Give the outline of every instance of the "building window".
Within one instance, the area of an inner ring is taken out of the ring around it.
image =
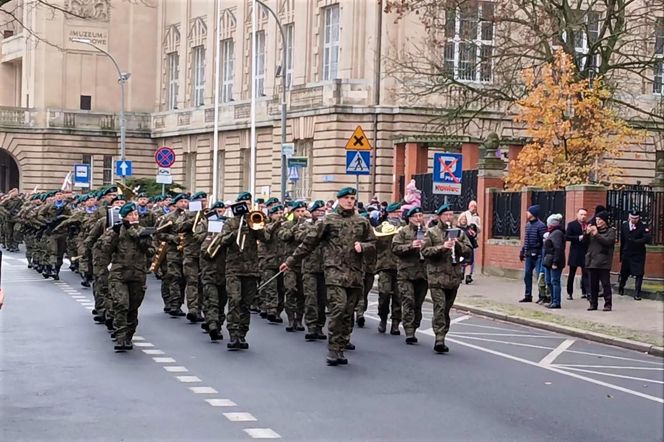
[[[103,185],[107,185],[112,183],[113,173],[113,157],[110,155],[103,155],[103,175],[102,179],[103,181]]]
[[[185,177],[184,177],[186,189],[192,192],[195,190],[196,182],[196,172],[197,162],[196,153],[185,153],[184,156]]]
[[[250,168],[250,148],[241,148],[239,152],[240,152],[240,156],[239,160],[240,164],[239,173],[239,177],[240,191],[247,190],[249,186]]]
[[[336,79],[338,71],[339,49],[339,5],[335,4],[324,9],[324,42],[323,65],[323,80],[326,81]]]
[[[655,43],[655,59],[654,78],[653,91],[657,94],[664,94],[664,21],[664,17],[659,17],[656,22]]]
[[[443,67],[445,74],[456,80],[474,82],[491,82],[493,77],[492,59],[493,55],[495,26],[494,17],[494,4],[490,2],[469,2],[462,6],[446,12],[445,29],[446,41],[443,56],[444,60]]]
[[[286,76],[286,87],[289,88],[292,86],[293,68],[293,45],[294,29],[294,25],[295,24],[291,23],[286,25],[284,29],[285,39],[285,46],[286,58],[285,62]]]
[[[258,31],[256,34],[256,51],[255,55],[256,71],[256,93],[259,97],[264,95],[265,71],[265,31]]]
[[[297,199],[307,199],[311,197],[313,182],[313,139],[307,139],[305,140],[301,140],[295,143],[295,156],[308,157],[308,163],[307,167],[296,168],[296,170],[289,170],[290,177],[291,175],[292,187],[291,197]],[[292,179],[294,176],[298,176],[296,180]]]
[[[168,109],[170,110],[177,109],[178,97],[178,90],[179,82],[178,84],[179,68],[179,55],[176,51],[168,54],[167,58],[168,64]]]
[[[234,43],[232,39],[226,39],[221,42],[222,75],[222,79],[221,102],[228,102],[233,101],[234,62]]]
[[[91,96],[87,95],[81,95],[80,98],[80,109],[83,110],[91,110]]]
[[[599,12],[587,11],[584,17],[584,29],[577,32],[574,39],[575,47],[575,57],[577,61],[577,66],[580,71],[588,71],[591,77],[595,73],[600,61],[599,54],[596,53],[592,56],[589,55],[590,49],[597,41],[599,37],[601,15]]]
[[[193,48],[193,81],[193,87],[194,107],[204,106],[205,74],[205,48],[201,45]]]
[[[83,154],[82,157],[82,164],[86,164],[91,166],[93,161],[93,156],[90,154]]]

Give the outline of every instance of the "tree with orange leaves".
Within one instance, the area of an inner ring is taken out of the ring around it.
[[[579,79],[573,60],[562,51],[557,51],[554,63],[545,65],[538,69],[527,69],[523,71],[523,78],[527,93],[524,99],[518,101],[518,111],[513,121],[525,125],[526,136],[529,140],[516,159],[511,162],[506,182],[510,188],[520,188],[524,186],[534,186],[546,189],[556,189],[575,184],[616,182],[621,170],[614,160],[621,156],[621,150],[626,144],[636,142],[641,134],[616,115],[615,111],[607,105],[607,100],[611,95],[600,78],[594,78],[591,83],[588,79]]]

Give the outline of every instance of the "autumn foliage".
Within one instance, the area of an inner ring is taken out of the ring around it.
[[[611,94],[603,85],[601,78],[596,78],[591,82],[577,79],[574,63],[567,54],[560,51],[556,54],[554,63],[544,66],[537,70],[529,69],[522,72],[527,94],[526,98],[518,101],[519,110],[514,118],[515,122],[524,124],[528,142],[515,160],[511,162],[506,182],[510,188],[520,188],[524,186],[534,186],[546,189],[556,189],[575,184],[615,182],[620,173],[620,168],[613,160],[620,157],[622,148],[627,144],[636,141],[641,134],[627,125],[606,103]]]

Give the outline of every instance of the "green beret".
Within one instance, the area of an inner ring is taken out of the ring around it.
[[[414,207],[410,209],[409,209],[407,213],[406,214],[406,218],[410,218],[413,215],[418,213],[422,213],[422,211],[421,207]]]
[[[325,202],[321,200],[316,200],[309,205],[308,210],[309,212],[313,212],[322,208],[325,207]]]
[[[220,200],[218,201],[216,201],[211,207],[211,209],[219,209],[224,208],[226,207],[224,202]]]
[[[264,203],[269,206],[269,205],[278,204],[279,202],[279,200],[275,197],[271,197]]]
[[[292,203],[291,207],[293,210],[297,209],[306,208],[306,203],[303,201],[296,201]]]
[[[452,210],[451,205],[450,207],[449,203],[444,203],[437,209],[436,209],[434,213],[439,216],[440,215],[445,212],[450,211]]]
[[[265,202],[266,201],[262,198],[257,198],[255,201],[256,204],[264,204]]]
[[[386,212],[390,213],[399,211],[401,208],[401,203],[396,202],[389,204],[386,208]]]
[[[106,188],[101,190],[101,196],[104,196],[109,194],[110,193],[117,193],[117,187],[115,186],[110,186]]]
[[[202,192],[198,192],[192,195],[191,200],[192,201],[207,199],[207,193],[200,191]]]
[[[252,196],[251,193],[247,192],[243,192],[239,193],[236,199],[236,202],[246,201],[250,201],[252,200]]]
[[[142,192],[137,195],[138,198],[149,198],[148,194],[144,192]]]
[[[120,194],[111,200],[111,204],[115,202],[116,201],[126,201],[126,199],[124,195]]]
[[[188,200],[188,198],[186,194],[182,193],[180,193],[173,198],[171,204],[176,204],[178,201],[183,200]]]
[[[337,198],[341,198],[350,195],[357,195],[357,191],[355,188],[349,187],[345,187],[341,189],[340,189],[337,194]]]
[[[131,212],[136,210],[136,206],[135,204],[130,202],[126,204],[120,208],[119,213],[121,217],[125,218]]]
[[[268,215],[272,215],[277,212],[279,211],[283,211],[284,209],[285,208],[281,205],[275,205],[268,210]]]

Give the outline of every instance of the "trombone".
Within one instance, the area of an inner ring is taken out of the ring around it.
[[[231,210],[235,216],[241,216],[237,233],[236,244],[240,250],[241,253],[244,249],[246,238],[246,234],[243,233],[242,229],[246,223],[249,229],[256,231],[263,230],[268,222],[267,216],[261,210],[255,210],[249,211],[245,201],[238,203],[231,206]]]

